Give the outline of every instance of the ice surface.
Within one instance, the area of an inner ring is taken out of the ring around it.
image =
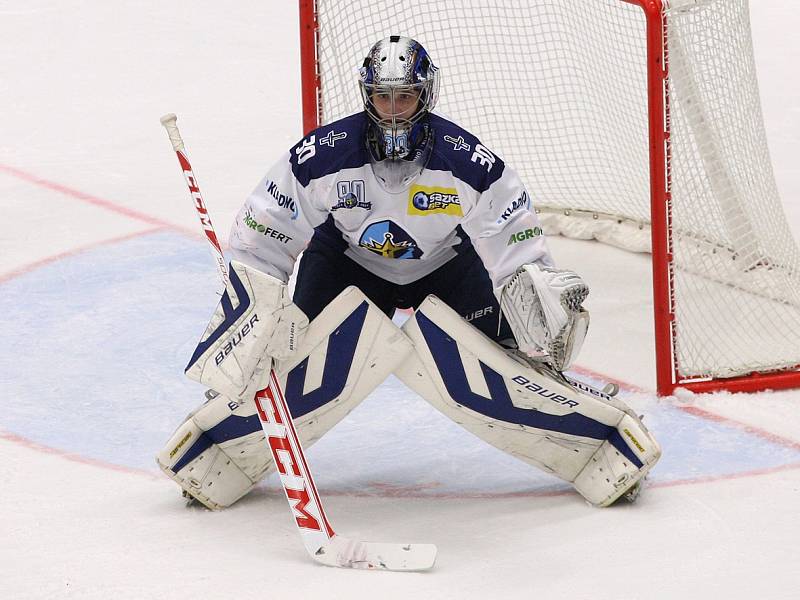
[[[648,264],[646,258],[584,241],[552,240],[556,260],[582,272],[591,285],[592,330],[580,362],[579,377],[593,372],[631,384],[621,392],[661,440],[665,452],[639,504],[600,510],[589,507],[563,483],[485,445],[444,418],[392,376],[308,453],[333,526],[351,538],[437,543],[441,554],[430,574],[362,573],[322,568],[308,561],[274,478],[233,508],[218,514],[183,506],[176,486],[156,471],[153,456],[187,412],[201,401],[202,389],[181,374],[216,302],[216,277],[159,116],[175,111],[216,227],[223,239],[241,202],[272,161],[300,136],[296,3],[222,3],[90,2],[64,7],[50,0],[0,6],[0,182],[0,378],[3,406],[0,429],[0,598],[263,598],[292,594],[302,598],[409,597],[452,598],[796,598],[800,464],[800,392],[654,398]],[[800,81],[788,71],[800,56],[796,35],[800,14],[789,0],[776,0],[751,7],[766,126],[780,190],[796,237],[800,237],[800,171],[795,160],[800,133]]]

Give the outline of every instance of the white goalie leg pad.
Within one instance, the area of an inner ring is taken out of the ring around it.
[[[576,489],[592,504],[602,507],[609,506],[632,489],[641,480],[660,456],[660,447],[639,418],[631,414],[625,414],[617,425],[617,434],[623,437],[625,443],[634,447],[649,461],[646,465],[647,469],[635,469],[629,457],[620,451],[620,446],[610,441],[604,442],[572,483]]]
[[[412,344],[397,326],[354,286],[341,293],[310,325],[298,350],[291,359],[276,363],[275,370],[290,406],[301,443],[309,447],[358,405],[412,350]],[[253,399],[240,400],[218,395],[191,414],[173,435],[157,457],[157,462],[165,473],[179,484],[187,494],[214,510],[227,507],[243,496],[274,469]]]
[[[589,313],[581,305],[589,293],[589,288],[580,276],[572,271],[541,267],[532,263],[520,266],[498,295],[502,311],[509,323],[521,351],[534,359],[546,361],[559,371],[566,369],[573,363],[581,348],[587,332],[589,323]]]
[[[485,441],[510,454],[572,483],[581,495],[595,506],[608,506],[634,486],[656,463],[661,453],[659,445],[635,414],[621,401],[577,382],[572,382],[554,370],[537,368],[508,353],[464,320],[441,300],[430,295],[402,328],[415,345],[415,353],[394,371],[397,376],[445,415]]]
[[[286,344],[293,345],[299,341],[308,324],[304,314],[289,300],[286,284],[271,276],[237,261],[231,261],[229,272],[230,281],[186,369],[187,376],[231,398],[250,398],[255,392],[255,372],[257,368],[266,369],[270,364],[267,348],[271,344],[273,353],[291,353],[295,348],[284,348]],[[274,340],[277,326],[280,340]]]
[[[229,506],[248,492],[267,474],[271,467],[270,453],[266,448],[254,401],[238,401],[209,390],[206,402],[189,416],[179,427],[156,458],[158,464],[164,473],[179,484],[187,496],[195,499],[211,509],[219,509]]]

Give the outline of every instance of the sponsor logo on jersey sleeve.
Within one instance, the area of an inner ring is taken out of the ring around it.
[[[518,210],[523,208],[530,209],[530,199],[527,193],[527,191],[523,190],[522,194],[511,203],[501,214],[497,221],[498,225],[504,222],[513,214]]]
[[[454,216],[462,217],[463,213],[458,194],[456,189],[450,188],[430,187],[415,185],[410,188],[407,213],[411,215],[424,216],[436,214],[444,214]]]
[[[530,239],[538,237],[544,234],[541,227],[537,227],[529,228],[518,232],[512,233],[508,242],[507,245],[508,246],[526,241]]]
[[[267,180],[266,185],[267,192],[274,198],[278,206],[290,212],[291,212],[291,219],[296,220],[299,215],[299,209],[297,204],[292,197],[281,192],[275,182]]]
[[[341,181],[337,182],[337,192],[338,200],[330,209],[331,212],[343,209],[349,210],[359,208],[367,210],[371,210],[372,206],[371,202],[365,200],[365,185],[363,180],[355,180],[353,181]]]
[[[419,248],[415,240],[401,227],[392,221],[386,220],[371,224],[365,229],[359,240],[359,246],[385,258],[396,259],[419,259],[423,253]]]
[[[282,243],[288,244],[293,238],[273,228],[258,222],[252,215],[249,209],[246,209],[243,221],[247,227],[267,237],[273,238]]]

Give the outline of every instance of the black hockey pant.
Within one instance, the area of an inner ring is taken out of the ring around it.
[[[294,302],[313,320],[340,292],[350,285],[356,286],[387,315],[392,317],[397,308],[417,308],[427,295],[434,294],[494,341],[507,343],[514,338],[506,321],[501,318],[499,305],[494,295],[490,278],[480,259],[473,248],[469,247],[439,268],[428,275],[412,283],[401,285],[387,281],[370,272],[345,255],[341,249],[334,248],[315,235],[300,260],[293,297]]]

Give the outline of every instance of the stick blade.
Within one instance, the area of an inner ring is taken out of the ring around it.
[[[314,555],[314,559],[323,565],[347,568],[396,571],[423,571],[433,568],[438,550],[434,544],[408,544],[365,542],[357,541],[335,535],[329,542],[319,548]]]

